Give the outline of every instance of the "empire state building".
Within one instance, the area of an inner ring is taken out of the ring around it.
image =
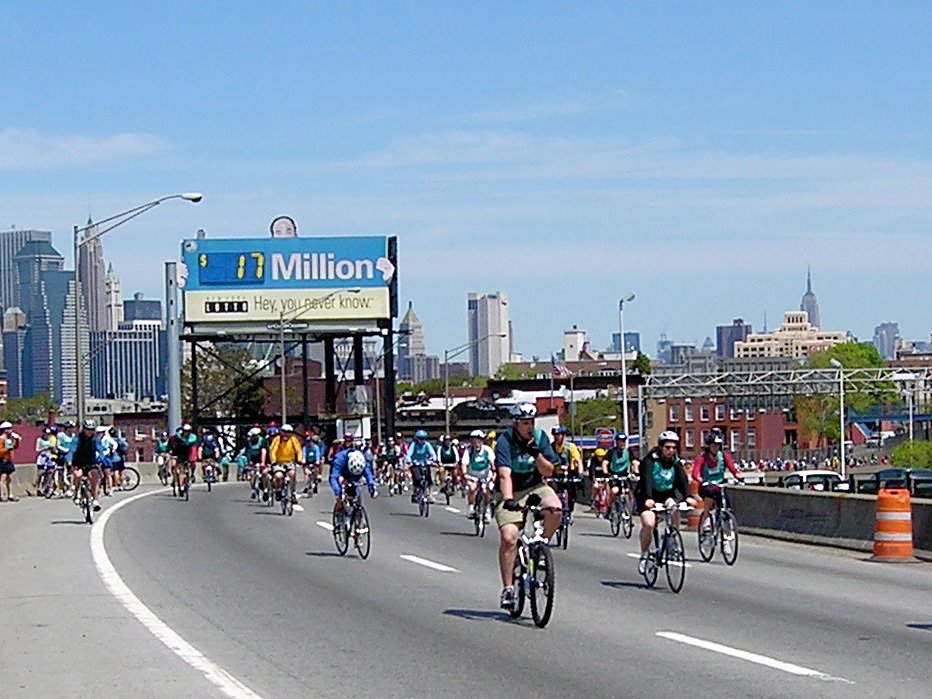
[[[821,323],[818,300],[812,290],[811,279],[811,271],[807,266],[807,288],[805,293],[802,297],[799,310],[808,312],[808,319],[811,324],[817,328],[821,328]]]

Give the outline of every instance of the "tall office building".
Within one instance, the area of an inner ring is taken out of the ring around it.
[[[84,307],[87,311],[88,322],[91,331],[104,331],[110,329],[110,321],[107,311],[108,300],[107,295],[107,277],[101,240],[98,238],[81,245],[79,252],[80,276]],[[98,232],[95,225],[84,234],[84,239],[94,236]],[[92,226],[92,221],[89,217],[87,224]]]
[[[742,318],[736,318],[731,325],[716,326],[716,355],[723,358],[735,358],[734,347],[736,341],[744,341],[753,331],[751,325],[744,322]]]
[[[135,321],[130,323],[122,323],[114,330],[91,332],[90,337],[90,359],[91,395],[100,398],[131,398],[136,400],[148,397],[156,400],[167,391],[165,385],[167,366],[167,338],[160,321]]]
[[[641,351],[640,336],[639,332],[625,332],[625,354],[638,353]],[[613,332],[612,339],[611,348],[613,352],[621,352],[620,332]]]
[[[36,230],[14,230],[0,231],[0,312],[11,307],[21,307],[21,297],[16,265],[13,259],[26,243],[36,241],[51,244],[51,232]]]
[[[131,323],[138,320],[162,321],[162,304],[160,300],[150,300],[144,299],[142,292],[135,292],[132,299],[123,301],[124,315],[124,322]]]
[[[812,290],[811,277],[811,271],[807,266],[807,287],[806,291],[802,297],[799,310],[807,312],[808,316],[808,321],[815,329],[822,328],[818,301],[816,295]]]
[[[423,328],[423,324],[413,309],[413,303],[409,302],[408,308],[399,324],[398,363],[397,362],[399,380],[415,382],[413,357],[426,356],[426,343]]]
[[[467,299],[467,317],[470,365],[471,374],[475,376],[492,376],[502,364],[510,361],[512,345],[510,337],[510,327],[508,299],[506,292],[497,292],[493,294],[469,293]]]
[[[27,328],[23,344],[28,348],[19,358],[23,380],[20,388],[22,396],[46,395],[58,402],[75,399],[76,385],[74,302],[75,297],[74,272],[63,270],[63,257],[46,241],[30,241],[14,256],[20,285],[21,307],[26,317]],[[82,327],[81,356],[87,357],[88,344],[86,330]],[[29,354],[29,362],[25,362],[25,354]],[[85,387],[90,386],[88,376]]]
[[[8,396],[12,398],[24,398],[23,387],[27,377],[24,374],[25,368],[31,364],[31,354],[26,343],[28,327],[25,313],[17,307],[10,307],[3,313],[3,344],[4,366],[8,381]]]
[[[112,262],[107,269],[105,288],[107,301],[106,306],[107,326],[106,330],[111,331],[116,331],[124,320],[124,305],[122,294],[120,281],[113,271]]]
[[[894,322],[884,322],[874,328],[873,343],[880,355],[885,359],[896,359],[896,352],[901,340],[898,323]]]

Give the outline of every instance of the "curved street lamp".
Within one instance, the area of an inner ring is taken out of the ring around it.
[[[86,359],[81,352],[81,302],[80,251],[81,247],[100,238],[107,233],[168,200],[180,199],[198,204],[204,197],[200,192],[189,192],[165,196],[81,227],[74,225],[73,232],[75,311],[75,345],[74,349],[75,361],[76,390],[75,399],[77,421],[80,425],[85,415],[84,374],[84,363]],[[92,231],[92,235],[86,235]]]

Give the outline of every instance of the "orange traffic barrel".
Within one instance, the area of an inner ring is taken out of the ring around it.
[[[901,562],[913,560],[913,538],[911,518],[911,501],[908,489],[894,488],[890,489],[880,489],[876,501],[876,511],[872,560],[886,562]]]
[[[700,485],[697,480],[692,480],[689,484],[690,495],[697,501],[697,505],[692,509],[689,510],[687,521],[687,528],[693,530],[698,528],[702,512],[704,509],[704,500],[698,495]]]

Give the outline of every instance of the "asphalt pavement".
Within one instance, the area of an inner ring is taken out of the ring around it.
[[[742,539],[737,566],[690,561],[682,594],[672,594],[662,580],[650,591],[637,573],[636,542],[610,536],[607,523],[580,512],[567,551],[554,550],[557,586],[554,616],[547,629],[537,630],[527,618],[515,623],[498,610],[497,537],[494,528],[477,540],[458,496],[451,511],[436,505],[428,519],[419,518],[408,499],[383,497],[369,502],[373,547],[369,560],[336,556],[329,528],[331,495],[301,501],[302,509],[290,518],[251,501],[243,484],[226,484],[207,494],[199,484],[186,504],[160,490],[114,511],[102,539],[116,572],[143,605],[201,653],[259,696],[471,697],[516,696],[566,697],[695,696],[760,697],[928,697],[932,683],[932,564],[893,565],[868,562],[863,555],[749,538]],[[88,529],[70,526],[67,556],[55,568],[94,600],[93,622],[114,635],[101,641],[128,659],[136,685],[156,696],[219,696],[216,687],[153,637],[103,587],[85,550]],[[54,674],[35,678],[29,696],[59,696]],[[63,526],[44,521],[41,515],[30,530],[55,539]],[[688,553],[695,560],[695,533],[686,533]],[[119,696],[97,685],[96,697]],[[18,666],[35,664],[25,650]],[[26,567],[29,551],[17,563]]]

